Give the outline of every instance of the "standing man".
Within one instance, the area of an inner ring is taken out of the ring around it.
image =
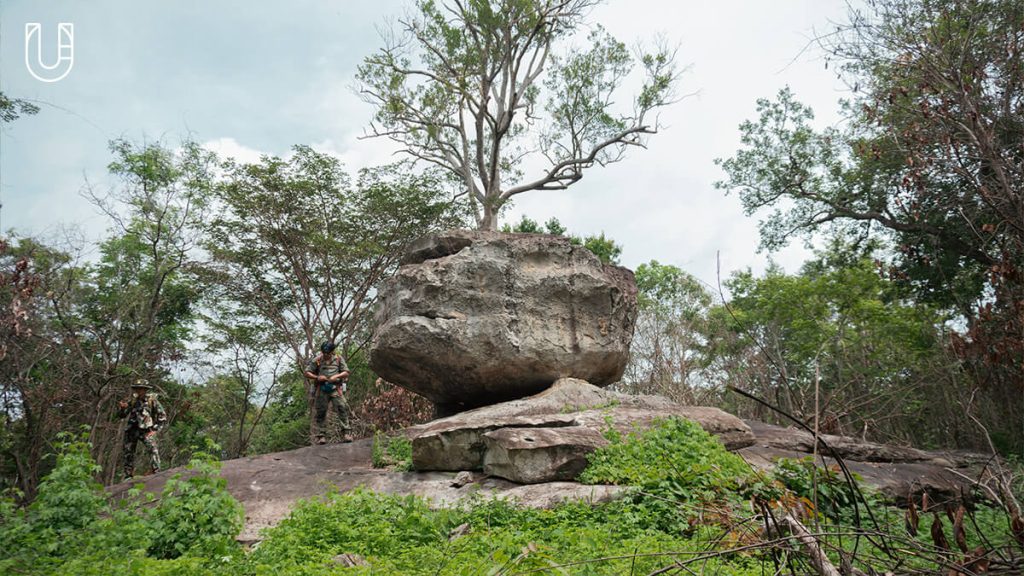
[[[307,364],[305,376],[313,382],[315,398],[315,425],[316,443],[325,445],[324,426],[329,403],[333,406],[337,414],[343,436],[343,442],[351,442],[350,431],[350,410],[344,395],[347,379],[350,373],[344,359],[335,351],[336,346],[333,342],[325,341],[320,348],[320,353]]]
[[[155,436],[167,420],[166,414],[155,393],[149,392],[152,388],[145,379],[139,379],[131,386],[132,396],[128,401],[119,401],[119,418],[128,417],[123,438],[123,459],[125,480],[130,480],[134,475],[135,451],[139,439],[144,443],[150,456],[152,472],[159,472],[161,463]]]

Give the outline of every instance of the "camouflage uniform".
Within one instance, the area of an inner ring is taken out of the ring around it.
[[[322,443],[324,436],[324,426],[329,404],[333,406],[337,414],[342,432],[347,441],[350,430],[350,418],[351,412],[342,390],[343,383],[339,381],[331,382],[314,381],[315,393],[315,431],[318,441]],[[324,354],[320,353],[307,364],[306,371],[316,375],[329,377],[349,370],[345,361],[338,353]]]
[[[125,478],[130,478],[134,475],[135,452],[138,441],[142,441],[148,451],[153,472],[159,471],[161,463],[155,435],[150,432],[157,432],[167,421],[166,412],[158,400],[155,393],[145,392],[141,394],[133,391],[132,397],[119,410],[119,417],[128,417],[123,439],[123,458]]]

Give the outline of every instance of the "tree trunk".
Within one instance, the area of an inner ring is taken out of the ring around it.
[[[483,202],[483,217],[478,222],[478,229],[480,230],[497,231],[498,218],[497,217],[497,211],[487,202]]]

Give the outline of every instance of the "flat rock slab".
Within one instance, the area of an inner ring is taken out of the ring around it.
[[[632,271],[603,263],[586,248],[571,244],[567,238],[542,234],[509,234],[496,232],[455,230],[423,238],[408,251],[398,272],[383,286],[370,349],[370,367],[383,378],[426,397],[447,414],[533,394],[547,388],[560,377],[578,377],[602,386],[619,381],[626,364],[637,313],[637,291]]]
[[[527,484],[555,481],[574,481],[587,465],[587,455],[610,443],[596,429],[579,426],[554,428],[504,428],[484,434],[485,454],[483,461],[484,474],[505,478],[518,483]]]
[[[294,450],[226,461],[222,463],[221,474],[227,481],[227,488],[231,495],[242,503],[245,510],[245,523],[238,540],[246,543],[261,540],[261,530],[275,525],[289,514],[298,500],[322,495],[332,490],[345,492],[361,486],[382,493],[406,495],[412,494],[426,498],[436,507],[455,506],[471,495],[512,499],[527,507],[548,508],[561,502],[577,500],[595,503],[611,501],[623,491],[621,487],[583,485],[573,482],[559,482],[531,485],[523,485],[498,478],[475,475],[470,481],[459,486],[455,473],[443,472],[422,473],[398,472],[371,468],[372,439],[364,439],[353,443],[307,447]],[[145,491],[159,495],[168,478],[178,473],[189,474],[182,467],[139,479]],[[135,483],[121,483],[107,488],[112,498],[124,498]]]
[[[932,500],[938,502],[957,500],[972,493],[972,483],[964,477],[977,477],[979,466],[989,460],[989,456],[962,451],[931,451],[859,441],[853,438],[828,435],[822,435],[822,440],[838,454],[850,471],[860,477],[864,484],[879,491],[885,499],[904,506],[910,497],[919,500],[923,493],[928,493]],[[756,469],[770,470],[780,458],[803,459],[813,454],[813,435],[802,430],[746,420],[756,439],[755,444],[735,451]],[[817,465],[833,467],[838,465],[830,450],[819,448]]]
[[[680,406],[662,397],[629,395],[600,388],[578,379],[564,378],[545,391],[530,397],[479,408],[408,429],[412,444],[414,468],[421,471],[484,470],[490,449],[503,450],[502,454],[491,457],[491,473],[516,481],[544,482],[564,478],[565,471],[551,466],[518,470],[513,463],[522,465],[559,462],[566,458],[566,452],[585,450],[575,443],[577,438],[601,436],[610,426],[624,434],[651,427],[656,421],[678,416],[695,421],[710,433],[717,436],[728,449],[737,449],[753,444],[754,438],[747,424],[738,418],[716,408]],[[520,430],[561,429],[546,432],[548,438],[561,438],[565,444],[550,443],[533,445],[528,458],[524,451],[513,461],[500,441],[487,442],[486,437],[509,439],[515,437]],[[508,430],[503,436],[495,436],[495,431]]]

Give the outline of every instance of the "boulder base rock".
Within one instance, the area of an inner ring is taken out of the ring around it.
[[[650,427],[656,420],[677,416],[695,421],[733,450],[754,444],[754,435],[742,420],[716,408],[680,406],[662,397],[629,395],[599,388],[579,379],[566,378],[559,380],[548,390],[530,397],[479,408],[408,429],[407,433],[412,440],[413,468],[424,471],[482,470],[493,475],[522,483],[548,482],[567,478],[572,470],[581,471],[587,453],[603,443],[603,433],[610,425],[623,434]]]
[[[274,525],[289,514],[298,500],[325,494],[333,490],[344,492],[361,487],[386,493],[427,497],[435,507],[457,506],[466,499],[492,498],[511,499],[530,507],[550,507],[564,501],[608,502],[622,495],[626,489],[618,486],[587,486],[572,482],[522,484],[477,472],[458,475],[454,472],[398,472],[372,468],[372,438],[351,443],[312,446],[289,451],[223,461],[221,472],[229,491],[245,508],[245,525],[239,539],[250,544],[259,540],[261,530]],[[920,502],[921,492],[928,492],[932,502],[943,502],[971,492],[973,482],[968,478],[978,478],[991,456],[957,451],[909,453],[910,463],[897,460],[862,462],[855,459],[864,455],[879,454],[877,444],[863,450],[853,448],[855,440],[847,438],[848,446],[841,451],[850,470],[862,476],[865,484],[878,489],[887,497],[899,503],[912,496]],[[809,456],[807,437],[803,432],[753,421],[737,421],[756,442],[736,451],[756,468],[770,468],[778,457],[799,458]],[[551,407],[564,400],[593,400],[611,392],[567,381],[541,396]],[[141,479],[146,493],[160,495],[167,479],[179,473],[187,477],[195,472],[176,467]],[[111,497],[118,500],[130,497],[134,482],[125,482],[108,488]],[[422,425],[418,430],[408,429],[408,434],[423,433]],[[722,420],[718,425],[721,430],[731,429]],[[562,433],[567,427],[553,426],[557,432]],[[666,400],[648,396],[650,402]],[[570,419],[579,414],[559,414]],[[828,459],[825,464],[834,465],[834,460]]]
[[[484,434],[485,452],[483,463],[483,473],[504,478],[522,484],[531,484],[553,481],[573,481],[587,466],[587,455],[600,447],[607,445],[608,441],[596,429],[579,426],[556,428],[505,428]]]
[[[397,274],[384,286],[370,350],[370,366],[382,378],[430,398],[444,414],[522,397],[544,390],[561,377],[576,377],[602,387],[620,379],[626,363],[637,312],[635,280],[630,270],[604,264],[586,248],[572,245],[567,238],[535,234],[510,234],[482,231],[453,231],[426,238],[411,248]]]

